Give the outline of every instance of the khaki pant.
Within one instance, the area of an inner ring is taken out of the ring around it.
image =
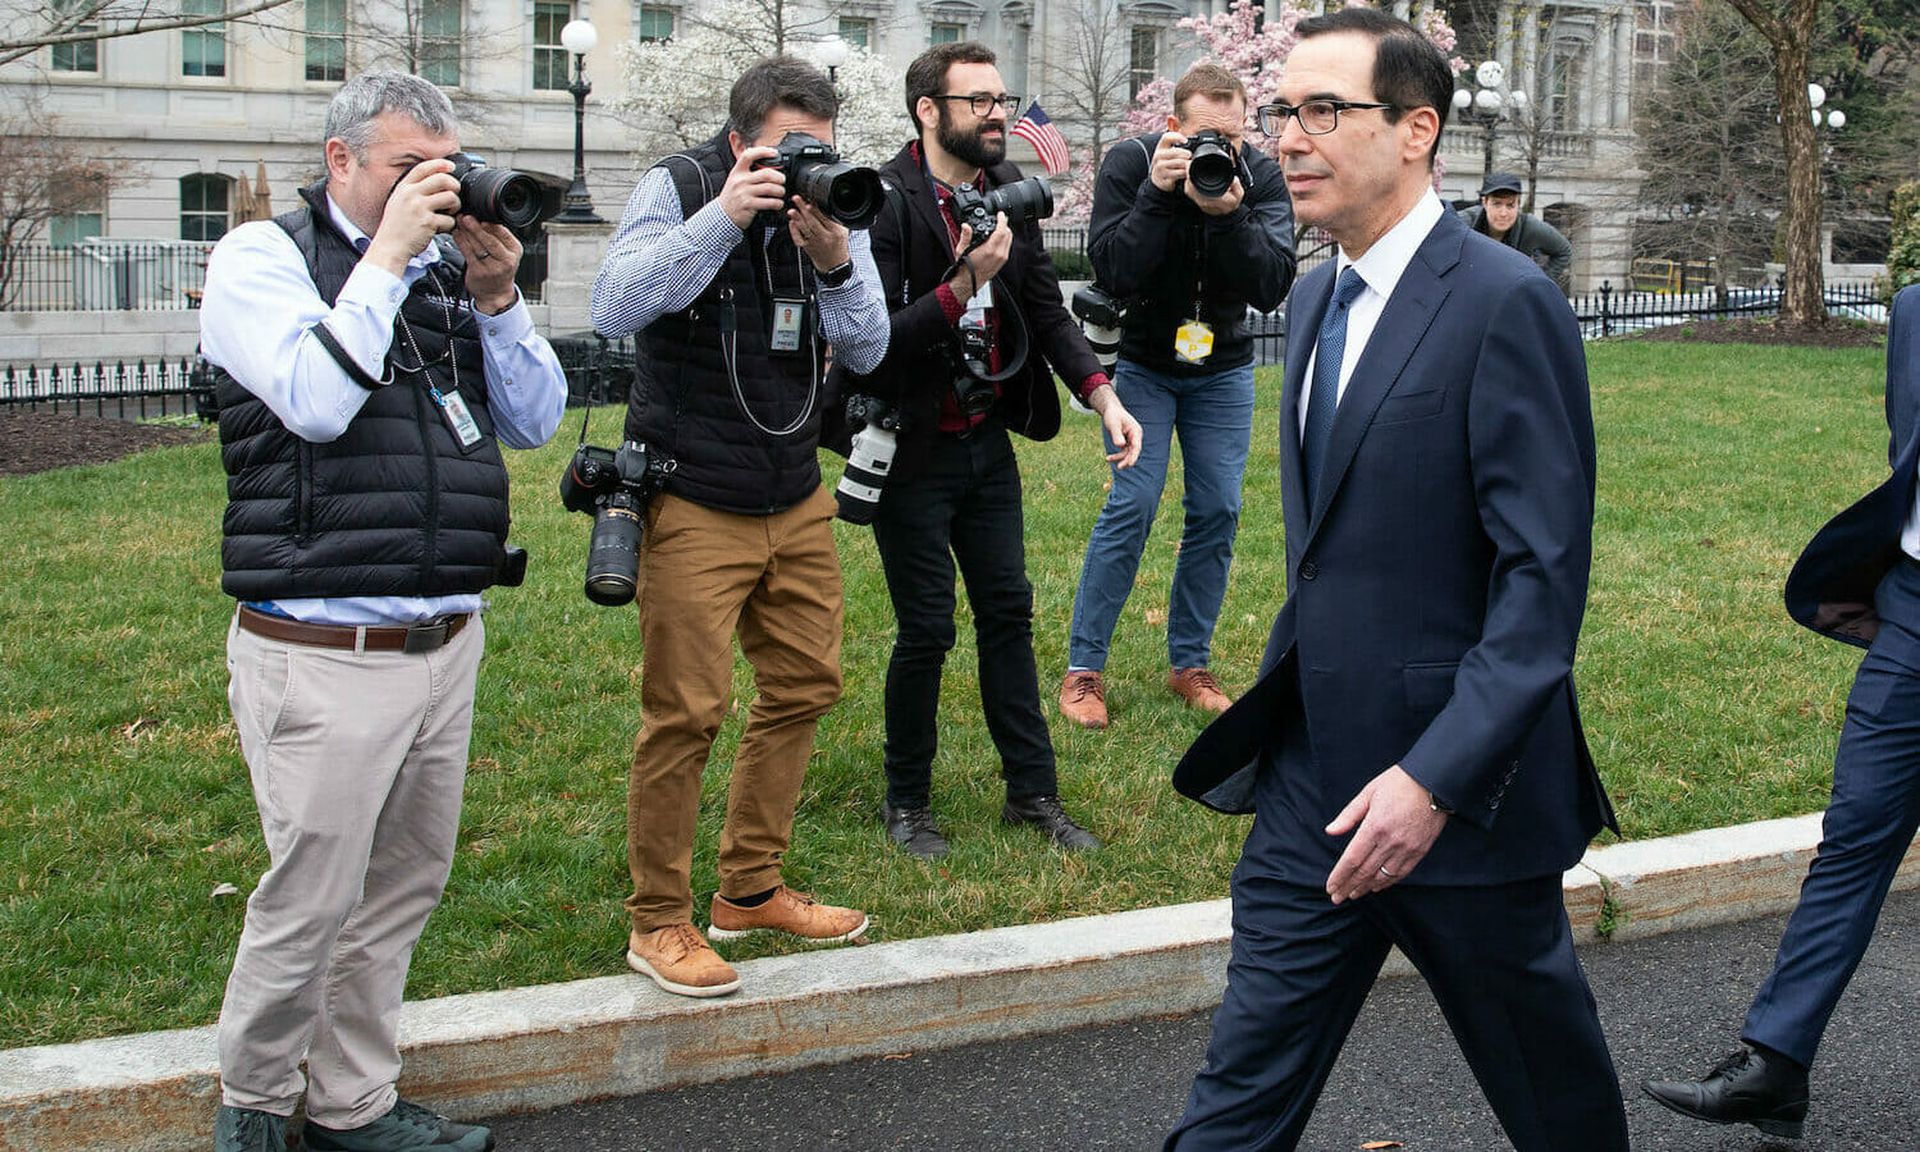
[[[818,719],[839,698],[843,608],[840,570],[831,528],[835,502],[823,486],[794,508],[765,517],[718,512],[666,494],[648,508],[638,596],[643,652],[641,696],[642,725],[635,749],[628,795],[628,855],[634,890],[626,904],[636,931],[691,921],[690,873],[702,775],[729,699],[733,670],[733,635],[754,670],[756,692],[734,760],[719,855],[720,893],[734,899],[776,887]]]
[[[391,1109],[401,1062],[395,1035],[410,956],[450,872],[467,762],[476,676],[484,646],[484,628],[477,619],[436,652],[419,653],[338,650],[274,641],[236,627],[228,636],[229,698],[269,851],[270,866],[248,901],[244,928],[225,994],[217,1036],[225,1104],[289,1115],[301,1096],[300,1061],[307,1060],[307,1113],[330,1128],[359,1127]]]

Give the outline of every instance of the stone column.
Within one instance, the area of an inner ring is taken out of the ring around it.
[[[1518,9],[1522,22],[1521,54],[1519,72],[1519,87],[1528,92],[1531,99],[1539,92],[1536,75],[1539,47],[1538,8],[1528,3]]]
[[[590,315],[591,289],[616,225],[613,221],[591,224],[563,224],[548,222],[545,227],[548,238],[548,274],[542,290],[542,306],[547,313],[546,334],[559,334],[589,330],[592,326]]]
[[[1614,62],[1615,78],[1613,89],[1613,124],[1623,130],[1632,126],[1631,90],[1633,79],[1633,43],[1636,15],[1630,8],[1617,13],[1614,26],[1615,40]]]
[[[1594,102],[1588,125],[1597,128],[1605,128],[1613,126],[1613,22],[1615,18],[1611,13],[1597,13],[1594,36],[1589,46],[1590,81],[1589,89]]]
[[[1494,58],[1500,63],[1509,78],[1518,78],[1513,58],[1513,4],[1504,0],[1499,6],[1496,18],[1495,41],[1493,49]],[[1534,93],[1529,93],[1530,99]]]

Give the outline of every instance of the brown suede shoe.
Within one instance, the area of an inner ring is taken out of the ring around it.
[[[1176,668],[1171,671],[1167,680],[1167,687],[1190,706],[1216,713],[1224,712],[1233,702],[1224,693],[1207,668]]]
[[[1101,672],[1089,670],[1067,672],[1060,686],[1059,707],[1062,715],[1069,720],[1089,729],[1101,729],[1107,727],[1109,722],[1108,712],[1104,700],[1104,684]]]
[[[631,969],[650,978],[664,991],[688,997],[716,997],[736,991],[740,983],[736,971],[717,954],[691,923],[679,923],[644,933],[631,931],[626,960]]]
[[[717,893],[711,903],[711,924],[707,935],[714,940],[732,940],[765,930],[780,931],[815,943],[830,943],[850,940],[863,934],[868,926],[868,917],[858,910],[816,903],[812,897],[782,885],[762,904],[750,907],[735,904]]]

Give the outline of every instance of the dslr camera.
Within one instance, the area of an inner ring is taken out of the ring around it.
[[[969,183],[962,183],[953,190],[951,206],[956,225],[970,225],[972,229],[972,245],[977,246],[986,240],[997,228],[997,215],[1004,213],[1011,227],[1052,216],[1054,208],[1051,186],[1041,177],[1028,177],[984,192]]]
[[[846,406],[847,422],[858,429],[853,436],[846,466],[836,488],[837,516],[850,523],[864,525],[873,523],[881,494],[891,470],[897,446],[897,436],[901,421],[898,410],[872,395],[857,394],[849,397]]]
[[[802,132],[788,132],[777,146],[777,155],[755,166],[783,172],[786,179],[783,202],[797,195],[847,228],[867,228],[884,206],[884,194],[878,170],[843,163],[836,148]]]
[[[1071,311],[1080,322],[1085,336],[1103,370],[1111,376],[1117,362],[1124,323],[1134,300],[1115,298],[1096,283],[1084,286],[1075,291],[1070,302]]]
[[[650,500],[666,487],[676,462],[641,442],[627,440],[617,451],[583,444],[577,450],[560,480],[560,494],[564,508],[594,516],[583,591],[596,605],[621,606],[635,599],[639,553],[643,527],[641,515]]]
[[[1190,153],[1187,180],[1198,193],[1207,197],[1218,197],[1227,193],[1237,175],[1237,160],[1232,142],[1221,132],[1212,128],[1195,133],[1188,137],[1185,146]]]
[[[500,224],[517,233],[522,233],[552,214],[542,183],[533,176],[510,169],[491,168],[483,157],[462,151],[448,156],[455,166],[452,173],[460,183],[460,212],[483,222]]]

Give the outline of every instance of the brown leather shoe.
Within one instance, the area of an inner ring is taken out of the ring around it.
[[[1190,706],[1216,713],[1224,712],[1233,703],[1207,668],[1176,668],[1171,671],[1167,680],[1167,687]]]
[[[739,986],[738,974],[713,949],[691,923],[678,923],[644,933],[631,931],[626,960],[631,969],[650,978],[665,991],[688,997],[715,997],[734,992]]]
[[[717,893],[712,900],[708,937],[714,940],[738,939],[759,931],[780,931],[815,943],[830,943],[850,940],[863,934],[868,926],[868,917],[858,910],[817,903],[811,896],[782,885],[763,903],[750,907],[738,905]]]
[[[1104,699],[1104,684],[1101,672],[1089,670],[1069,671],[1062,681],[1059,698],[1059,708],[1064,717],[1086,728],[1101,729],[1108,726],[1109,718]]]

